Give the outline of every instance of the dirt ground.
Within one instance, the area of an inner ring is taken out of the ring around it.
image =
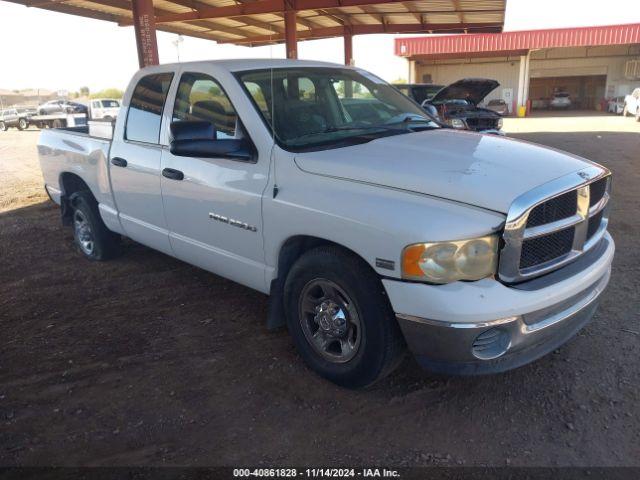
[[[420,369],[410,357],[386,380],[365,391],[347,391],[320,379],[302,364],[285,330],[271,333],[265,329],[267,297],[129,241],[121,258],[107,263],[90,263],[75,252],[70,231],[60,225],[58,209],[44,196],[36,155],[37,130],[0,132],[0,421],[0,465],[315,465],[460,465],[585,466],[640,465],[640,247],[640,126],[630,118],[565,116],[561,118],[507,119],[504,127],[515,136],[584,155],[609,167],[615,173],[611,231],[618,245],[612,280],[593,322],[565,346],[537,362],[505,374],[477,378],[437,377]]]

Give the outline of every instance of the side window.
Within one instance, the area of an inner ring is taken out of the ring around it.
[[[249,81],[244,82],[246,88],[260,110],[270,122],[271,117],[270,110],[269,106],[262,88],[258,83]]]
[[[288,78],[283,79],[283,87],[287,94],[287,98],[302,101],[315,102],[317,101],[315,85],[312,80],[306,77],[293,77],[291,84]]]
[[[159,139],[162,111],[173,76],[170,72],[149,75],[141,78],[136,86],[132,95],[127,116],[125,131],[125,139],[130,140],[157,144]]]
[[[234,108],[220,84],[208,75],[197,73],[183,73],[179,83],[172,117],[172,121],[191,121],[195,120],[211,122],[215,126],[218,139],[235,138],[238,117]]]
[[[98,101],[94,101],[93,103],[92,101],[92,107],[95,108],[100,108],[100,103]]]
[[[340,79],[332,82],[338,98],[342,99],[347,98],[370,99],[376,98],[375,97],[372,92],[363,84],[357,81]]]

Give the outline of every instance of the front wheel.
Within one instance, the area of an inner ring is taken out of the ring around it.
[[[285,300],[288,329],[301,356],[312,369],[325,378],[344,387],[357,388],[369,385],[389,374],[399,364],[405,349],[404,340],[379,278],[363,260],[348,252],[336,247],[319,247],[306,253],[295,263],[286,279],[285,288]]]
[[[8,128],[5,122],[0,122],[0,131],[7,131],[8,129]]]
[[[27,129],[29,125],[26,119],[22,118],[20,118],[18,124],[18,129],[22,131]]]
[[[70,201],[72,208],[72,222],[74,233],[74,241],[80,252],[89,259],[99,261],[106,260],[116,256],[119,251],[120,243],[120,236],[117,234],[108,230],[100,216],[97,203],[93,197],[89,192],[82,191],[76,193],[71,196]]]

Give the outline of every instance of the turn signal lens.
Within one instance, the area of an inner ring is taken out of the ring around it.
[[[405,248],[402,255],[402,274],[405,279],[417,280],[440,284],[448,283],[460,280],[478,280],[496,273],[498,254],[498,237],[491,235],[479,238],[459,241],[414,244]]]

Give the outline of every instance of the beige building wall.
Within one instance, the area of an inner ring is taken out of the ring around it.
[[[495,79],[500,83],[499,87],[488,95],[485,101],[503,98],[510,93],[504,91],[509,89],[512,100],[516,100],[518,88],[519,67],[520,63],[519,57],[501,57],[503,58],[479,59],[440,60],[429,62],[416,62],[416,82],[423,82],[425,75],[430,75],[432,83],[446,85],[466,77],[475,77]]]
[[[560,48],[532,51],[530,57],[529,78],[539,78],[596,75],[606,75],[605,97],[610,97],[627,94],[640,85],[640,79],[625,79],[625,65],[628,60],[640,60],[640,45],[623,46],[582,47],[576,48]],[[424,82],[430,78],[432,83],[445,85],[466,77],[483,77],[497,80],[502,85],[485,99],[503,98],[505,88],[512,90],[514,100],[516,100],[518,91],[520,60],[519,56],[507,57],[475,58],[432,60],[412,58],[410,64],[415,82]]]

